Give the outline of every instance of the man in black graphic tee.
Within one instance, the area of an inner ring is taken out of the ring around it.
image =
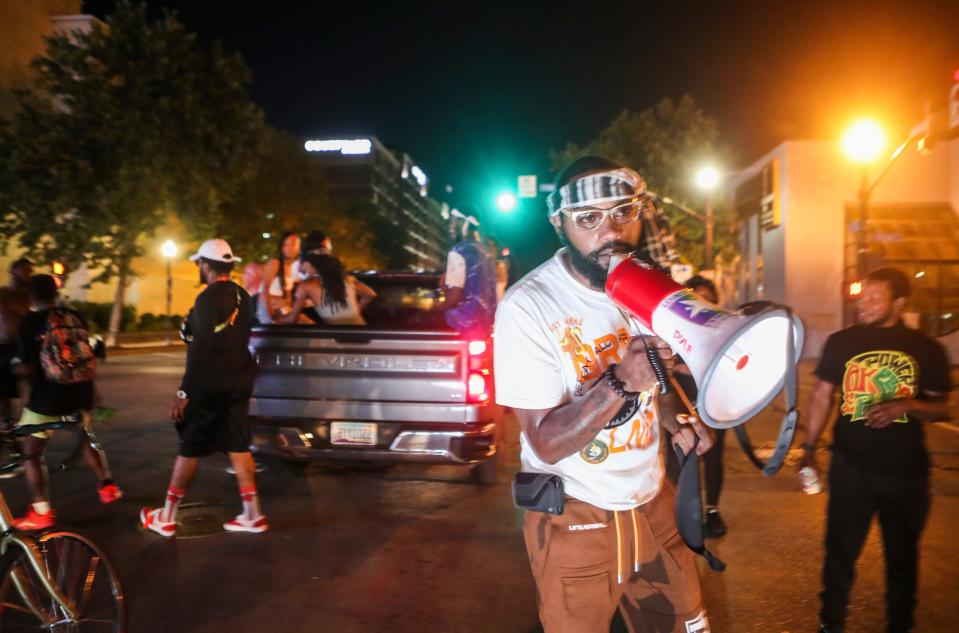
[[[820,618],[823,632],[843,632],[847,605],[856,565],[873,516],[878,513],[887,567],[887,633],[905,633],[913,629],[919,541],[929,510],[928,472],[929,462],[924,440],[923,423],[948,418],[949,367],[943,347],[920,332],[905,327],[900,319],[910,291],[908,277],[894,268],[881,268],[867,275],[858,309],[859,324],[832,334],[827,341],[815,373],[818,379],[807,410],[803,465],[815,467],[815,445],[822,432],[836,391],[840,391],[839,412],[833,435],[833,455],[829,475],[829,495]]]

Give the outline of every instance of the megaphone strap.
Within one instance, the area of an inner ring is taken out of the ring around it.
[[[680,473],[677,481],[675,519],[678,531],[684,542],[691,551],[703,557],[714,571],[721,572],[726,569],[726,564],[710,552],[705,546],[705,540],[699,463],[696,451],[699,441],[698,435],[688,455],[678,446],[673,447],[680,465]]]

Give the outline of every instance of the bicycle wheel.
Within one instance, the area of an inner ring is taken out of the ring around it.
[[[69,621],[62,606],[49,595],[22,551],[18,555],[9,572],[0,584],[0,631],[18,633],[46,631],[57,633],[123,633],[125,625],[124,597],[114,569],[99,548],[86,538],[74,533],[52,532],[41,536],[36,542],[47,569],[47,575],[75,609],[77,621]]]

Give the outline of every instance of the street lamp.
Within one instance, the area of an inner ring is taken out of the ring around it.
[[[161,252],[166,260],[166,311],[167,323],[166,344],[171,345],[171,339],[170,329],[173,326],[172,321],[172,260],[177,254],[178,249],[175,243],[170,238],[161,245]]]
[[[880,156],[885,147],[886,137],[882,127],[875,120],[866,118],[855,121],[844,132],[841,142],[842,148],[847,157],[855,163],[867,165],[875,162]]]
[[[886,146],[886,135],[880,124],[874,120],[866,118],[855,121],[845,130],[841,140],[841,146],[844,154],[854,163],[861,165],[861,184],[858,192],[859,210],[859,225],[857,229],[857,259],[856,263],[857,275],[861,281],[867,272],[869,248],[867,244],[867,228],[869,213],[869,203],[872,191],[869,181],[868,166],[879,159]]]
[[[703,269],[712,269],[714,264],[713,257],[713,234],[714,226],[712,202],[712,193],[719,184],[721,177],[719,171],[713,167],[709,166],[704,166],[697,171],[695,178],[697,186],[706,192],[705,209],[705,233],[704,248]]]

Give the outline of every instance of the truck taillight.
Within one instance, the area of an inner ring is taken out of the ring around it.
[[[467,401],[473,403],[483,403],[491,400],[493,391],[493,380],[492,373],[493,365],[491,340],[487,339],[477,339],[468,341]]]
[[[485,402],[490,399],[491,391],[491,374],[487,371],[471,371],[469,375],[467,383],[468,399],[469,402]]]
[[[468,347],[468,352],[470,356],[479,356],[485,354],[488,348],[488,344],[486,340],[475,340],[469,342]]]
[[[475,340],[469,341],[468,345],[469,371],[490,371],[492,368],[492,349],[491,342],[488,340]]]

